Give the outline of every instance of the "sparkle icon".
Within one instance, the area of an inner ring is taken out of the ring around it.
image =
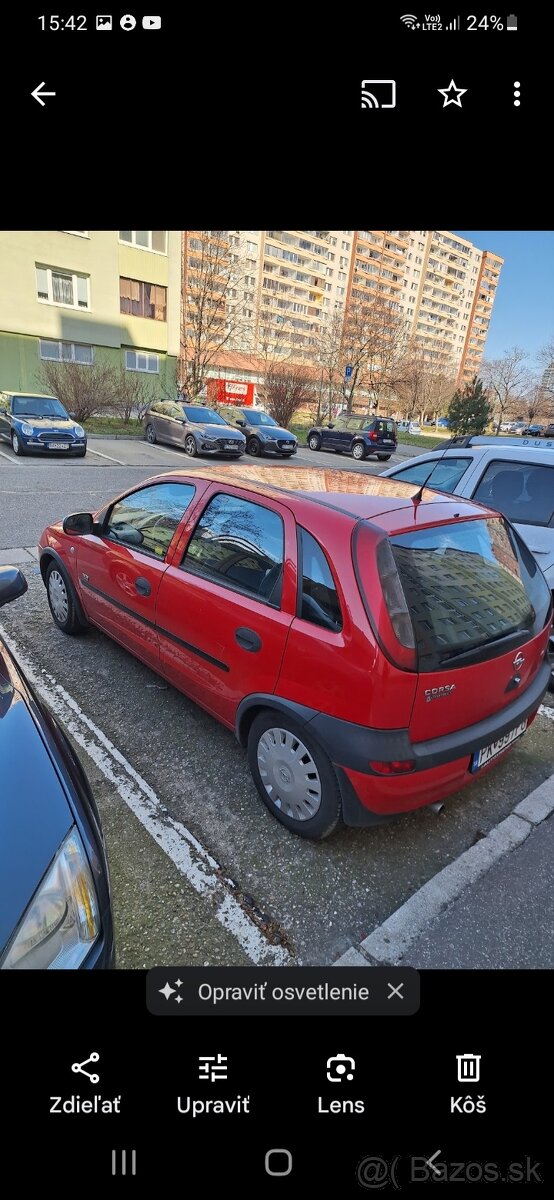
[[[467,89],[457,88],[453,79],[452,79],[448,87],[444,89],[437,89],[442,96],[444,97],[443,108],[451,104],[462,107],[461,100],[462,95],[466,94]]]
[[[171,995],[173,995],[176,989],[170,986],[169,982],[166,982],[165,986],[158,991],[165,996],[166,1000],[170,999]]]

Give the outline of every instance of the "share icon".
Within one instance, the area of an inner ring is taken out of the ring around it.
[[[89,1064],[98,1062],[100,1056],[98,1052],[92,1052],[89,1058],[80,1063],[73,1063],[71,1068],[74,1073],[80,1073],[88,1077],[92,1084],[99,1084],[99,1074],[87,1072],[84,1068]]]

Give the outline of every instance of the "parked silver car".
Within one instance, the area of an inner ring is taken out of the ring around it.
[[[227,424],[219,414],[211,408],[175,401],[157,401],[150,406],[144,418],[145,435],[148,442],[154,445],[157,441],[172,444],[184,449],[189,456],[194,457],[199,454],[238,457],[244,453],[246,446],[246,439],[243,433]]]

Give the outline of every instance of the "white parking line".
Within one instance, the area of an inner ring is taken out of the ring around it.
[[[88,453],[96,455],[114,462],[120,465],[128,465],[123,460],[119,460],[111,456],[98,451],[92,449],[88,444],[87,449]]]
[[[553,721],[554,721],[554,708],[546,705],[541,705],[538,710],[539,714],[544,716]]]
[[[0,623],[0,634],[17,658],[33,687],[117,791],[120,797],[198,893],[214,904],[214,914],[223,927],[235,937],[243,950],[255,965],[288,965],[292,958],[284,947],[271,945],[255,923],[239,904],[231,881],[225,878],[218,863],[186,827],[169,816],[156,793],[118,749],[55,678],[32,662]]]
[[[0,455],[13,465],[16,466],[16,465],[20,465],[17,461],[17,460],[11,457],[6,453],[2,450],[0,450]]]

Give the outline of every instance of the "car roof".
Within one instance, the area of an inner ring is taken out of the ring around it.
[[[8,389],[5,389],[0,392],[1,395],[11,396],[15,398],[20,397],[28,397],[50,399],[57,399],[59,398],[51,394],[44,394],[35,392],[30,389],[26,391],[16,391]]]
[[[526,453],[529,448],[552,450],[554,446],[550,446],[545,439],[533,439],[531,444],[527,438],[519,436],[515,437],[503,437],[491,435],[469,435],[454,437],[447,442],[444,449],[457,449],[462,448],[491,447],[508,451],[512,450],[519,451],[525,446]]]
[[[224,468],[198,468],[191,471],[175,471],[154,476],[144,483],[177,482],[198,477],[213,482],[245,488],[268,498],[283,500],[286,494],[338,511],[356,520],[382,518],[381,523],[390,533],[409,524],[413,528],[416,512],[418,526],[483,516],[490,517],[490,509],[475,502],[459,498],[446,498],[444,494],[425,488],[421,500],[415,507],[412,499],[420,490],[411,483],[405,483],[362,472],[310,467],[278,467],[269,475],[270,469],[264,466],[232,465]]]

